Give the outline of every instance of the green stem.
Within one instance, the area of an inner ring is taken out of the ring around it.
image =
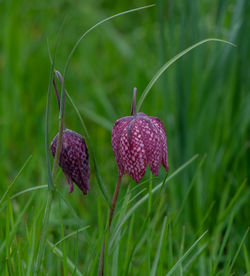
[[[122,176],[119,175],[117,181],[114,193],[111,207],[109,211],[109,233],[110,231],[110,230],[112,222],[115,209],[118,196],[119,193]],[[101,254],[100,252],[100,257],[98,269],[98,276],[102,276],[104,272],[104,261],[105,243],[105,238],[102,245]]]
[[[44,214],[43,221],[43,225],[41,237],[40,244],[38,251],[35,267],[35,275],[38,275],[38,271],[40,270],[41,263],[44,253],[46,237],[47,233],[47,229],[49,220],[50,213],[52,200],[53,198],[54,192],[49,190],[48,197]]]
[[[120,188],[120,187],[122,176],[118,176],[117,182],[116,185],[115,191],[113,196],[112,205],[110,209],[109,216],[109,230],[110,232],[111,223],[112,225],[113,216],[115,209],[118,196]]]
[[[47,228],[48,228],[50,214],[52,202],[55,193],[54,189],[49,189],[49,193],[48,196],[45,210],[43,220],[42,231],[40,244],[36,261],[35,270],[35,275],[37,275],[39,270],[40,270],[41,262],[43,258],[45,248],[45,244],[47,232]],[[55,157],[53,165],[52,176],[52,183],[54,183],[55,182],[57,166],[58,166],[60,153],[62,144],[62,140],[64,121],[64,113],[63,111],[62,117],[59,118],[59,127],[58,142],[57,144]],[[64,112],[65,99],[65,97],[64,96],[63,99],[61,108]]]

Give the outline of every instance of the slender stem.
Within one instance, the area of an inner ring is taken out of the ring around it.
[[[60,111],[60,98],[59,94],[55,80],[55,78],[53,78],[53,84],[56,95],[57,100],[59,109]]]
[[[122,176],[119,175],[117,181],[114,193],[111,207],[109,211],[109,233],[111,227],[114,213],[118,196],[120,188]],[[105,238],[102,245],[101,254],[100,252],[100,257],[98,269],[98,276],[102,276],[104,272],[104,262],[105,244]]]
[[[135,87],[133,91],[133,98],[131,111],[131,115],[134,116],[136,115],[136,98],[137,88]]]
[[[58,140],[56,150],[55,158],[53,166],[52,177],[54,182],[54,179],[56,175],[56,171],[59,161],[60,154],[61,150],[62,143],[62,139],[64,124],[64,115],[65,97],[65,92],[63,98],[62,102],[62,106],[60,106],[60,112],[62,109],[62,114],[61,118],[59,115],[59,129]],[[56,71],[58,77],[60,81],[61,85],[63,85],[63,80],[62,76],[59,71]]]
[[[118,192],[119,194],[120,187],[122,176],[119,175],[117,181],[115,191],[113,196],[112,205],[110,209],[109,216],[109,232],[110,230],[110,229],[112,222],[114,211],[116,206],[116,202],[118,197]]]
[[[96,275],[100,276],[103,276],[104,272],[104,259],[105,243],[105,239],[104,239],[101,250],[99,262],[98,269],[98,274]]]
[[[36,276],[39,272],[40,267],[43,256],[44,255],[45,243],[47,232],[47,228],[49,223],[49,219],[52,202],[54,195],[54,190],[50,190],[47,200],[46,206],[43,219],[43,229],[39,247],[38,252],[37,258],[35,266],[35,274]],[[59,127],[58,142],[57,144],[55,157],[53,165],[52,176],[52,182],[54,183],[56,176],[56,172],[59,161],[59,159],[62,143],[62,138],[64,122],[64,115],[65,95],[63,98],[62,105],[61,107],[63,111],[62,113],[62,117],[59,117]],[[58,71],[56,71],[57,75],[60,74]],[[59,106],[59,110],[60,108],[60,102],[58,102]],[[60,75],[59,77],[59,78],[61,82]]]
[[[47,228],[49,220],[50,213],[54,191],[49,191],[45,209],[43,219],[43,224],[42,222],[43,228],[41,236],[40,245],[39,245],[37,257],[35,267],[35,271],[34,275],[38,275],[39,273],[40,267],[44,253],[46,236],[47,234]]]

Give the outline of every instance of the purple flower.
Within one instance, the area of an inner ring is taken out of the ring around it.
[[[124,117],[117,120],[114,125],[112,133],[112,147],[118,167],[120,177],[121,176],[126,173],[130,175],[138,184],[145,174],[146,166],[149,165],[153,174],[157,176],[161,163],[168,173],[167,139],[164,126],[158,117],[150,117],[143,113],[136,113],[136,89],[135,87],[132,107],[131,116]]]
[[[77,133],[71,130],[67,129],[63,131],[62,140],[62,146],[59,160],[59,164],[63,171],[67,179],[69,186],[69,193],[71,193],[74,189],[72,181],[76,183],[80,190],[86,195],[88,190],[90,189],[89,182],[90,169],[89,164],[89,159],[88,150],[83,137]],[[58,138],[58,133],[52,141],[51,146],[51,150],[53,157],[55,157]]]

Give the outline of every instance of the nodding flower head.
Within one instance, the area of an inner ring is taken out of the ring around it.
[[[73,185],[72,181],[76,183],[80,190],[86,195],[88,190],[90,189],[89,182],[90,169],[89,164],[89,159],[88,150],[83,137],[79,134],[71,130],[67,129],[63,131],[62,140],[62,145],[59,160],[59,164],[63,171],[67,179],[69,186],[69,193],[73,192]],[[53,157],[55,157],[57,144],[58,140],[58,133],[52,141],[51,146],[51,150]]]
[[[117,120],[114,125],[112,132],[112,147],[118,167],[120,177],[121,176],[126,173],[130,175],[137,183],[141,180],[145,173],[147,165],[149,165],[153,174],[157,176],[161,163],[168,173],[167,139],[164,126],[158,117],[150,117],[143,113],[136,113],[136,87],[134,91],[132,107],[131,116],[124,117]]]

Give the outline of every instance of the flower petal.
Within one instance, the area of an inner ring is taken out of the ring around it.
[[[167,144],[167,140],[165,128],[163,124],[162,123],[159,118],[155,117],[150,117],[150,118],[155,126],[156,126],[159,132],[161,138],[162,148],[162,163],[167,172],[168,172],[169,169],[168,164],[168,159]]]
[[[140,130],[138,126],[134,120],[130,122],[128,127],[123,129],[120,142],[120,156],[124,169],[124,173],[128,173],[137,183],[141,180],[145,173],[146,168],[147,164],[147,159],[145,147],[141,138]]]
[[[115,122],[112,132],[112,146],[116,161],[119,171],[119,176],[123,175],[124,171],[122,163],[120,159],[120,143],[121,135],[124,129],[125,128],[126,128],[130,120],[126,117],[120,119]]]
[[[159,136],[158,131],[155,126],[151,123],[150,119],[146,115],[137,120],[145,147],[146,150],[147,160],[152,172],[154,175],[158,175],[158,173],[161,163],[162,159],[161,146],[161,141]]]

